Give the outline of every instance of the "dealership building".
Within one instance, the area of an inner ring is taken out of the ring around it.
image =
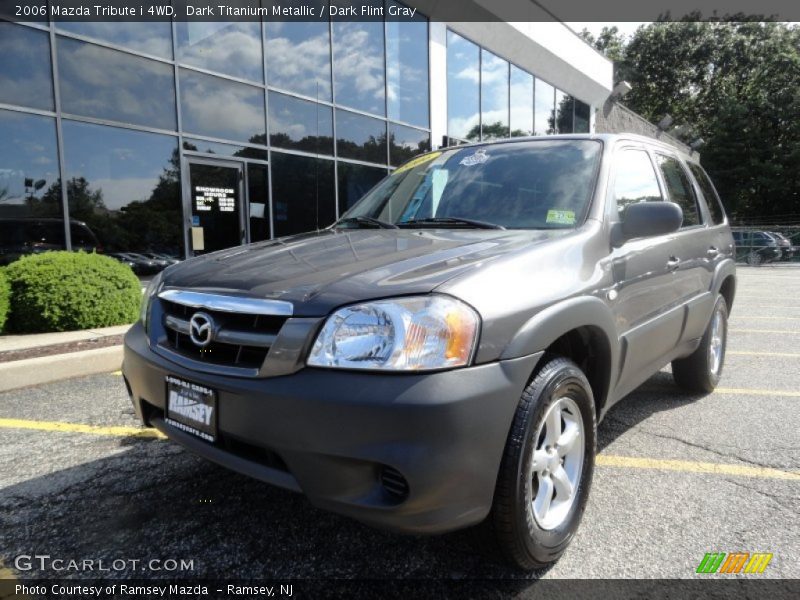
[[[0,23],[0,240],[1,252],[19,252],[21,246],[81,248],[94,246],[93,235],[104,251],[161,252],[184,256],[326,227],[391,170],[421,151],[458,143],[506,137],[594,131],[596,110],[607,101],[613,85],[613,65],[561,22],[453,22],[431,19],[418,9],[413,18],[399,20],[188,22],[114,23],[108,22]],[[386,9],[404,5],[386,0]]]

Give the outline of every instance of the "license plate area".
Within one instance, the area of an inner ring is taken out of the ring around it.
[[[217,395],[215,391],[207,387],[167,375],[166,383],[165,423],[212,443],[217,440]]]

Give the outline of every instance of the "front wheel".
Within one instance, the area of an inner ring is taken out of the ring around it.
[[[727,304],[723,296],[719,295],[716,301],[709,324],[701,340],[699,347],[689,356],[672,362],[673,378],[678,385],[689,391],[704,393],[710,393],[715,389],[720,379],[724,363],[727,339],[727,323],[728,315]]]
[[[576,364],[566,358],[555,358],[545,363],[523,393],[512,426],[503,457],[490,518],[501,551],[512,564],[526,570],[541,568],[557,560],[567,548],[578,527],[588,498],[593,470],[596,445],[596,425],[593,396],[589,382]]]

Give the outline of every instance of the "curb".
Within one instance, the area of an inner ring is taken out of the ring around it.
[[[0,392],[72,378],[95,374],[112,372],[120,369],[123,357],[123,345],[108,347],[55,355],[25,359],[0,364]]]

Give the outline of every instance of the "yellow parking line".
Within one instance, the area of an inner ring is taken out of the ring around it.
[[[740,315],[734,315],[730,321],[743,320],[800,320],[800,317],[794,317],[772,316],[762,316]]]
[[[164,438],[163,434],[154,429],[143,429],[135,427],[113,426],[99,426],[84,424],[14,419],[1,418],[0,423],[0,428],[6,428],[73,433],[79,433],[106,436],[152,438]]]
[[[755,329],[751,329],[747,328],[743,329],[737,328],[733,328],[728,331],[736,333],[759,333],[782,334],[800,334],[800,330],[777,330]]]
[[[739,388],[723,388],[719,387],[715,389],[715,393],[741,395],[760,395],[786,397],[800,397],[800,391],[776,390],[757,389]]]
[[[692,461],[645,458],[600,454],[596,458],[596,465],[604,467],[613,467],[676,471],[777,479],[794,480],[800,481],[800,473],[770,468]],[[0,419],[0,428],[5,428],[76,433],[107,436],[165,438],[158,430],[145,430],[133,427],[109,427],[70,423],[11,419]],[[5,575],[0,564],[0,566],[0,579]]]
[[[596,465],[606,467],[632,468],[675,471],[697,473],[705,473],[721,475],[727,475],[800,481],[800,473],[790,472],[772,468],[693,461],[631,457],[599,454],[596,458]]]
[[[742,351],[726,351],[727,356],[728,355],[755,356],[766,356],[779,357],[796,358],[800,358],[800,353],[790,353],[768,352]]]
[[[116,370],[118,371],[114,371],[110,374],[117,376],[121,376],[122,375],[122,371],[120,370]]]

